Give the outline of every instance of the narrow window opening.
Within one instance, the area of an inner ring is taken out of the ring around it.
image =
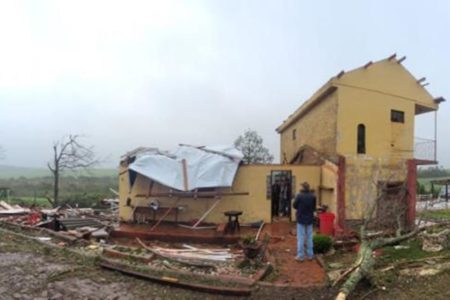
[[[400,123],[404,123],[404,112],[402,111],[395,110],[391,110],[391,121],[393,122]]]
[[[360,154],[365,154],[366,152],[366,148],[365,125],[361,124],[359,124],[357,128],[357,153]]]
[[[292,134],[292,140],[296,140],[296,129],[293,129]]]

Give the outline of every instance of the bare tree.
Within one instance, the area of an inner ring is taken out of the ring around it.
[[[243,162],[248,164],[255,163],[271,163],[273,160],[273,155],[270,154],[268,149],[263,145],[263,140],[256,131],[248,129],[244,134],[240,136],[236,139],[234,143],[235,147],[241,151],[244,155]]]
[[[79,142],[80,136],[78,135],[70,135],[63,138],[53,144],[53,160],[48,163],[48,167],[52,174],[53,178],[53,198],[46,197],[53,207],[57,207],[59,204],[59,186],[61,174],[66,170],[86,169],[95,165],[99,162],[96,158],[92,146],[85,146]]]
[[[1,145],[0,146],[0,160],[4,159],[5,155],[5,152]]]

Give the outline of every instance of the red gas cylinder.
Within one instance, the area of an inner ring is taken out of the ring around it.
[[[324,212],[319,214],[320,224],[319,232],[322,234],[327,235],[333,235],[334,233],[334,224],[335,216],[333,213],[325,212]]]

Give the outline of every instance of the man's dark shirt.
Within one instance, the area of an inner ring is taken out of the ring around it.
[[[314,217],[314,213],[316,206],[316,197],[312,192],[308,192],[302,191],[296,197],[293,206],[296,210],[297,222],[304,225],[309,225],[313,223]]]

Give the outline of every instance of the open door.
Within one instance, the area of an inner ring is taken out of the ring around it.
[[[275,217],[277,218],[291,220],[291,206],[293,194],[293,188],[295,185],[291,171],[281,170],[272,170],[270,176],[270,191],[271,211],[272,221]]]

